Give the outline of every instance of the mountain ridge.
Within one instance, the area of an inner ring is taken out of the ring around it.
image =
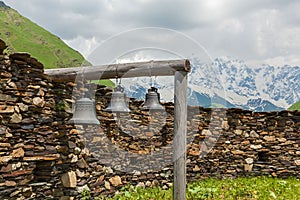
[[[264,65],[253,67],[248,66],[244,61],[227,57],[215,58],[211,63],[201,63],[200,59],[196,58],[190,58],[192,69],[188,79],[188,101],[189,105],[199,105],[205,107],[213,107],[216,105],[222,105],[228,108],[234,107],[261,112],[268,111],[275,111],[284,110],[300,99],[300,87],[299,83],[300,77],[300,67],[287,65],[283,66],[278,66]],[[149,81],[143,79],[124,80],[122,81],[129,95],[140,99],[144,98]],[[156,85],[159,89],[163,101],[173,101],[173,95],[172,91],[174,86],[172,79],[168,80],[165,78],[157,79]]]
[[[7,50],[6,48],[7,53],[22,52],[26,52],[30,53],[33,57],[37,58],[46,68],[54,68],[75,67],[83,65],[90,65],[81,54],[64,43],[61,39],[27,18],[22,16],[15,10],[11,8],[1,1],[0,2],[0,37],[8,46]]]
[[[9,8],[10,8],[10,7],[6,5],[3,1],[0,1],[0,7]]]

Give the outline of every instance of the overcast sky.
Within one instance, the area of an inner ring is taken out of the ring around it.
[[[117,34],[137,28],[148,27],[160,27],[175,30],[198,42],[212,58],[227,56],[253,63],[266,63],[276,65],[288,64],[293,65],[300,65],[300,1],[296,0],[28,0],[24,1],[8,0],[3,0],[6,4],[15,9],[20,13],[59,37],[72,47],[81,52],[86,58],[100,44]],[[139,35],[140,44],[148,39]],[[183,44],[184,38],[177,41],[179,46]],[[159,37],[159,32],[152,35]]]

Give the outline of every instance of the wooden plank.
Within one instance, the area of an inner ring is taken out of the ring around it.
[[[118,77],[119,78],[125,78],[147,76],[173,76],[176,71],[190,72],[190,62],[186,59],[181,60],[169,60],[155,61],[139,62],[131,63],[115,64],[95,66],[79,67],[68,68],[50,69],[46,69],[45,72],[53,81],[58,82],[62,82],[73,81],[77,78],[82,78],[83,75],[86,80],[91,80],[110,79]]]
[[[186,143],[187,121],[187,72],[176,71],[174,79],[175,82],[174,101],[175,106],[174,111],[174,127],[173,150],[173,168],[174,172],[173,193],[173,200],[186,200]]]

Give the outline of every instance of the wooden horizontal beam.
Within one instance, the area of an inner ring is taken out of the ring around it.
[[[190,72],[190,62],[186,58],[181,60],[168,60],[154,61],[140,62],[130,63],[114,64],[94,66],[76,67],[68,68],[50,69],[46,69],[45,72],[54,82],[64,82],[73,81],[77,78],[81,80],[83,76],[85,80],[91,80],[110,79],[118,77],[119,78],[125,78],[147,76],[173,76],[176,71]]]

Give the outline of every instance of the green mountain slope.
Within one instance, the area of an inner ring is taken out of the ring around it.
[[[19,52],[27,52],[44,64],[45,68],[53,68],[74,67],[81,66],[85,59],[80,53],[74,50],[68,46],[59,38],[21,15],[15,10],[8,7],[2,2],[0,0],[0,38],[5,41],[8,46],[8,53]]]
[[[290,110],[299,110],[300,112],[300,101],[297,102],[287,109]]]

